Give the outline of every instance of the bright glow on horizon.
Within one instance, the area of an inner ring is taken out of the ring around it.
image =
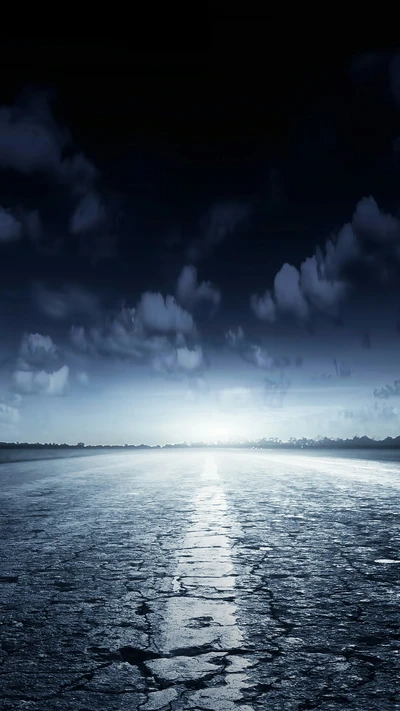
[[[214,418],[211,418],[211,421],[198,423],[195,428],[196,436],[191,439],[194,441],[202,441],[208,443],[223,441],[228,441],[234,437],[234,433],[230,427]]]

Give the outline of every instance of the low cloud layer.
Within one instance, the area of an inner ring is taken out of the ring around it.
[[[27,395],[39,394],[51,396],[59,396],[66,393],[68,386],[68,382],[69,370],[68,366],[64,365],[57,371],[52,372],[40,371],[24,371],[18,370],[14,372],[13,377],[14,384],[16,391],[22,394]]]
[[[373,393],[374,397],[378,399],[389,399],[393,397],[400,397],[400,379],[396,379],[392,384],[387,384],[380,388],[374,388]]]

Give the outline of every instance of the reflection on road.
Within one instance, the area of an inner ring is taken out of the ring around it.
[[[174,654],[174,659],[154,662],[152,667],[158,676],[179,679],[184,674],[198,680],[201,688],[201,676],[214,677],[215,684],[188,694],[187,699],[192,706],[207,709],[223,709],[227,711],[251,711],[252,707],[243,703],[242,690],[247,686],[245,668],[251,664],[242,653],[243,637],[236,620],[236,606],[234,601],[235,578],[231,552],[232,533],[238,534],[238,530],[230,516],[224,491],[214,458],[207,457],[194,500],[191,521],[178,556],[177,566],[173,582],[174,597],[169,599],[166,606],[164,623],[161,627],[160,652],[166,654]]]

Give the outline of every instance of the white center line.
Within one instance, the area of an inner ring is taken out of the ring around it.
[[[185,693],[186,701],[206,709],[222,708],[226,711],[253,711],[251,706],[244,703],[242,691],[248,685],[245,670],[251,663],[239,653],[244,641],[236,619],[236,606],[234,602],[235,579],[231,548],[231,537],[238,529],[231,517],[224,490],[214,459],[208,456],[201,476],[199,488],[195,496],[191,522],[177,558],[177,566],[173,582],[173,590],[176,594],[167,601],[164,622],[158,647],[168,657],[149,664],[157,675],[177,682],[187,680],[191,674],[191,680],[201,679],[205,668],[209,673],[213,668],[217,679],[209,685],[199,685],[199,689]]]

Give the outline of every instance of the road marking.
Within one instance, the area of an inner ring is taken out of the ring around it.
[[[207,457],[200,479],[199,488],[194,498],[191,522],[181,548],[177,556],[177,565],[173,582],[174,596],[167,600],[164,622],[158,647],[164,658],[153,662],[154,670],[157,676],[179,684],[179,680],[199,680],[199,689],[185,692],[186,703],[206,709],[223,709],[227,711],[253,711],[252,707],[245,703],[242,692],[248,685],[246,669],[250,664],[249,660],[239,653],[244,641],[236,619],[235,588],[235,575],[231,550],[231,535],[238,530],[230,514],[222,482],[213,457]],[[201,684],[202,670],[206,669],[209,676],[213,667],[216,678],[209,687]]]

